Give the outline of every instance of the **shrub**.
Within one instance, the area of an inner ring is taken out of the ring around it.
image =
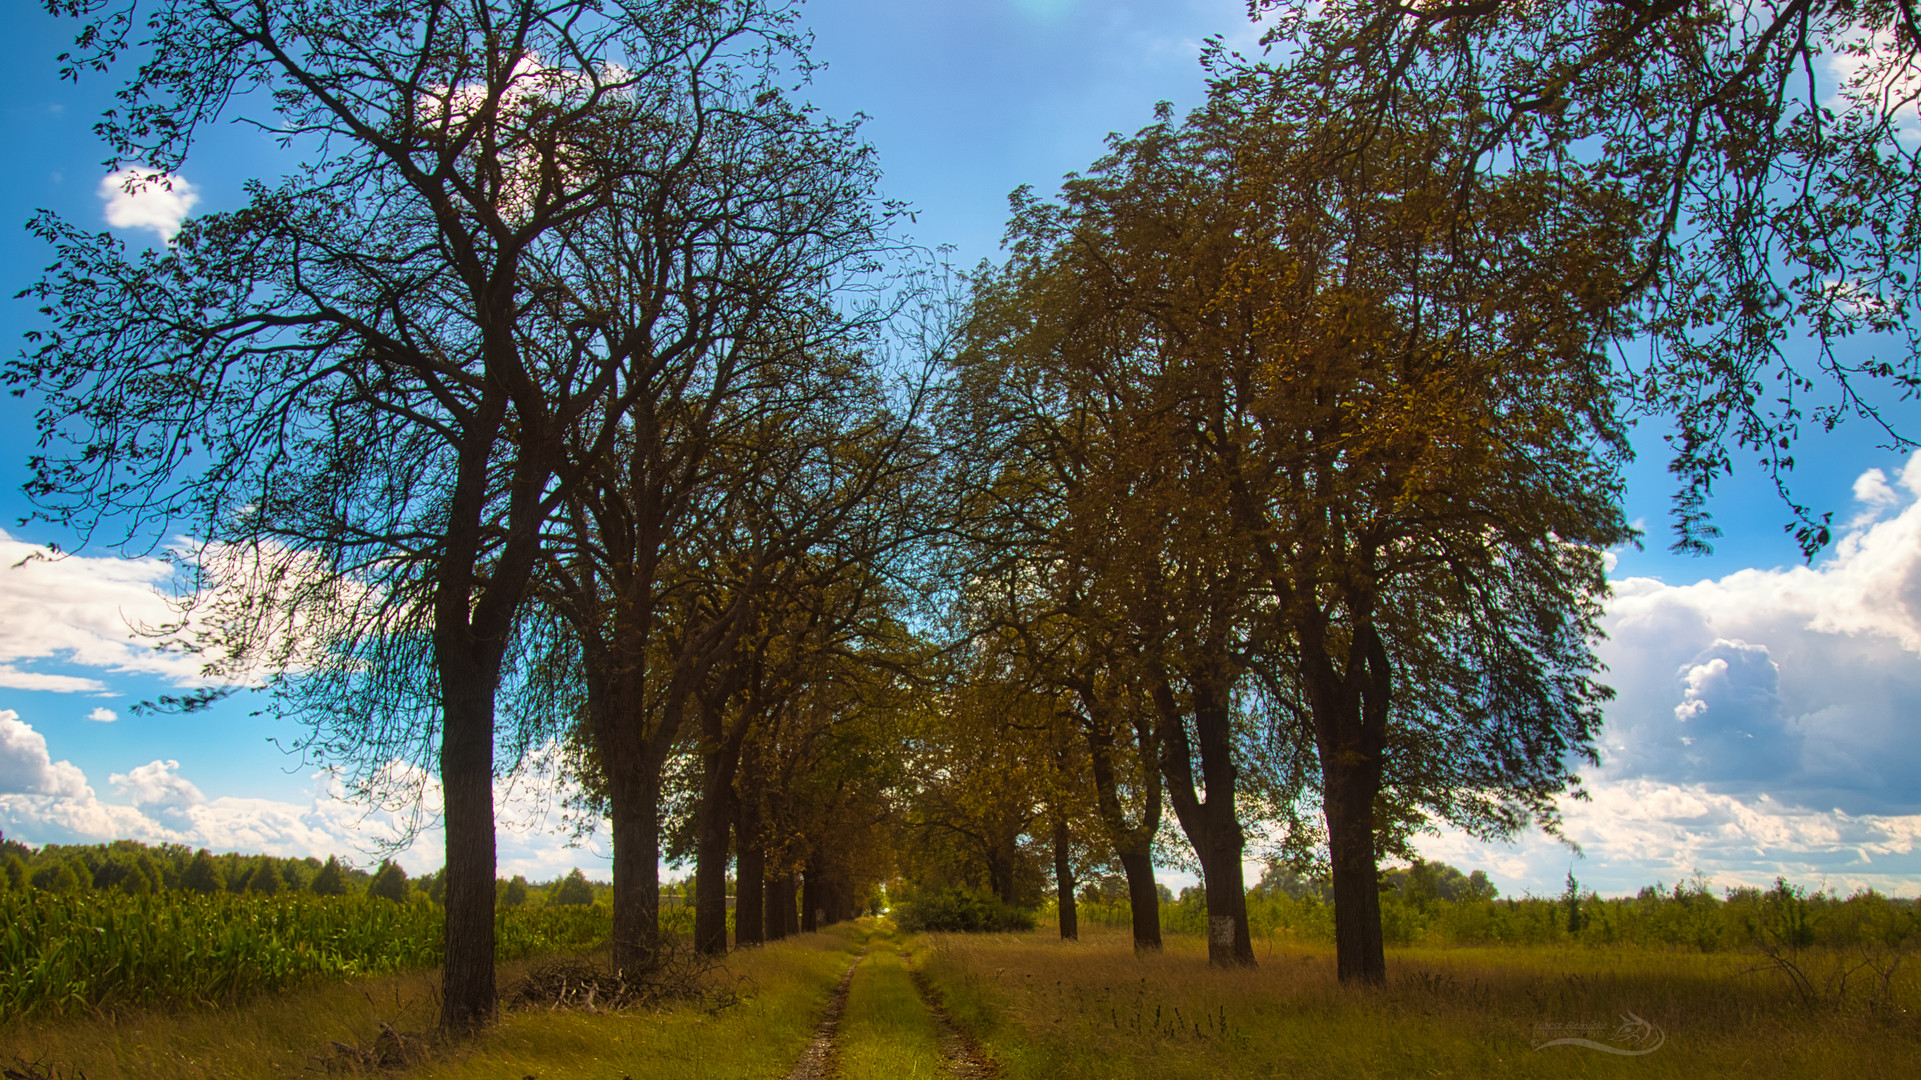
[[[929,931],[942,932],[999,932],[1032,930],[1037,922],[1033,913],[963,889],[951,888],[926,893],[895,905],[894,919],[903,930],[911,932]]]

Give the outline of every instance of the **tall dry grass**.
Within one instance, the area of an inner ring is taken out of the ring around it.
[[[1330,948],[1268,943],[1255,971],[1223,971],[1207,966],[1202,938],[1175,934],[1162,954],[1136,958],[1125,934],[1097,928],[1080,943],[1064,943],[1046,934],[931,937],[919,962],[946,992],[951,1009],[1006,1064],[1011,1077],[1186,1078],[1272,1076],[1357,1077],[1713,1076],[1902,1077],[1914,1075],[1921,1052],[1921,991],[1912,972],[1897,972],[1887,1002],[1873,1004],[1864,996],[1809,1003],[1761,954],[1616,946],[1606,949],[1571,947],[1416,948],[1390,950],[1388,987],[1370,990],[1339,986]],[[1625,1049],[1654,1049],[1631,1057],[1573,1045],[1540,1045],[1570,1034]],[[1615,1037],[1636,1020],[1647,1022],[1644,1038]]]

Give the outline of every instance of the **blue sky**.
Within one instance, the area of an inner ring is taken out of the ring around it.
[[[1921,474],[1859,427],[1797,446],[1796,496],[1844,524],[1838,543],[1809,568],[1782,529],[1787,512],[1748,461],[1719,490],[1713,509],[1726,535],[1708,559],[1667,553],[1670,494],[1657,425],[1639,430],[1628,507],[1649,533],[1646,549],[1618,551],[1605,655],[1617,690],[1589,803],[1568,806],[1568,830],[1585,856],[1538,836],[1490,846],[1447,832],[1424,843],[1429,855],[1488,869],[1505,891],[1556,891],[1568,870],[1607,893],[1699,873],[1725,884],[1766,881],[1779,872],[1811,884],[1921,892],[1921,741],[1914,737],[1921,664]],[[0,398],[0,831],[31,843],[127,836],[287,854],[368,851],[396,822],[331,797],[327,779],[276,749],[299,731],[253,715],[244,699],[191,718],[132,715],[129,704],[191,680],[191,668],[132,639],[130,625],[165,618],[163,568],[95,547],[63,562],[10,567],[42,544],[76,541],[42,523],[18,524],[27,507],[18,493],[33,438],[32,402]],[[806,9],[824,69],[806,94],[833,116],[862,112],[886,173],[884,191],[917,207],[916,239],[951,246],[957,266],[997,256],[1009,191],[1022,183],[1043,191],[1098,157],[1105,134],[1147,124],[1158,99],[1191,106],[1204,92],[1196,57],[1203,37],[1217,32],[1246,47],[1256,37],[1240,0],[979,0],[958,4],[815,0]],[[279,153],[258,135],[233,127],[213,133],[183,170],[192,206],[112,205],[101,193],[105,151],[89,129],[113,90],[105,79],[57,82],[55,57],[72,36],[68,25],[23,9],[8,21],[13,40],[0,131],[13,163],[0,171],[0,276],[9,294],[32,281],[50,254],[19,227],[40,206],[147,243],[178,213],[232,207],[246,178],[275,172]],[[504,869],[544,876],[577,865],[604,875],[604,849],[565,847],[543,806],[515,797],[502,848]],[[0,336],[16,343],[36,318],[25,301],[0,302]],[[403,858],[414,870],[438,865],[437,838],[428,834]]]

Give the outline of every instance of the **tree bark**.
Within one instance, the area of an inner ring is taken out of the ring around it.
[[[1060,937],[1064,940],[1078,940],[1078,915],[1068,827],[1064,816],[1055,819],[1053,841]]]
[[[489,575],[483,582],[476,572],[485,502],[486,458],[507,403],[496,396],[479,423],[486,434],[462,446],[433,597],[435,623],[432,654],[440,682],[442,733],[439,760],[446,842],[444,960],[440,1023],[443,1029],[464,1033],[491,1022],[497,1011],[494,926],[496,847],[493,795],[494,735],[496,695],[510,629],[527,592],[539,548],[544,511],[540,496],[553,471],[535,448],[544,446],[539,416],[524,416],[527,445],[515,467],[506,516],[507,538]]]
[[[821,896],[821,886],[818,863],[810,862],[802,873],[801,898],[800,931],[806,933],[816,932],[819,928]]]
[[[440,762],[446,848],[443,995],[440,1025],[451,1031],[470,1031],[491,1021],[496,1012],[494,890],[496,847],[492,785],[494,698],[499,667],[488,673],[480,663],[459,664],[452,656],[441,662],[444,716]]]
[[[1134,950],[1137,954],[1161,951],[1163,946],[1160,919],[1160,898],[1152,862],[1150,843],[1144,840],[1129,849],[1116,852],[1128,882]]]
[[[766,941],[777,941],[788,936],[786,921],[781,914],[781,900],[783,893],[783,885],[781,875],[764,877],[763,885],[764,903],[764,937]]]
[[[727,693],[702,702],[703,782],[701,801],[696,813],[696,853],[694,946],[697,952],[716,956],[727,952],[726,874],[729,860],[729,841],[735,812],[734,783],[742,741],[737,734],[723,730]],[[744,735],[745,720],[736,725]]]
[[[1093,694],[1084,692],[1081,697],[1088,710],[1084,725],[1101,822],[1126,875],[1129,889],[1134,947],[1137,954],[1162,950],[1158,889],[1154,877],[1151,851],[1154,834],[1158,831],[1162,812],[1162,790],[1157,768],[1150,762],[1142,771],[1142,782],[1147,788],[1141,822],[1132,826],[1127,822],[1120,800],[1118,780],[1113,761],[1115,737],[1112,724],[1112,710]],[[1150,725],[1135,729],[1144,754],[1153,749],[1154,741]]]
[[[1323,783],[1324,814],[1328,826],[1335,909],[1338,978],[1342,981],[1384,986],[1386,977],[1379,897],[1374,802],[1381,789],[1391,684],[1385,648],[1363,604],[1352,604],[1345,663],[1338,671],[1328,651],[1324,619],[1310,620],[1301,639]]]
[[[1152,693],[1162,722],[1163,768],[1176,817],[1201,861],[1208,918],[1209,964],[1222,967],[1252,967],[1256,965],[1247,919],[1242,861],[1246,841],[1238,819],[1235,795],[1236,771],[1232,759],[1230,706],[1227,681],[1218,661],[1194,665],[1188,675],[1195,708],[1195,729],[1199,740],[1205,799],[1197,791],[1193,776],[1191,746],[1179,707],[1165,679],[1157,679]]]
[[[767,939],[764,922],[766,909],[764,900],[765,854],[759,845],[757,830],[744,818],[736,822],[736,878],[735,947],[763,944]]]
[[[799,934],[800,928],[796,909],[797,893],[796,873],[790,871],[779,876],[775,884],[774,894],[770,902],[772,906],[771,915],[779,924],[781,938]]]
[[[1337,953],[1337,973],[1340,981],[1384,986],[1386,978],[1372,806],[1374,796],[1364,776],[1352,775],[1364,770],[1338,765],[1322,767],[1327,793],[1323,807],[1329,832]]]

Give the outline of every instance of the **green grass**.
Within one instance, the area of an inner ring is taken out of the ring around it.
[[[944,1074],[941,1046],[935,1022],[909,978],[899,952],[903,943],[894,927],[882,923],[868,941],[868,953],[854,977],[839,1028],[840,1045],[839,1074],[842,1080],[931,1080]]]
[[[1007,1066],[1011,1078],[1209,1078],[1308,1075],[1319,1077],[1829,1077],[1865,1078],[1908,1076],[1921,1049],[1921,996],[1911,975],[1899,983],[1893,1010],[1805,1006],[1770,972],[1752,972],[1754,956],[1630,948],[1390,949],[1390,984],[1382,991],[1338,986],[1331,950],[1320,946],[1273,948],[1253,972],[1211,970],[1201,938],[1172,936],[1163,955],[1136,959],[1124,934],[1101,931],[1076,944],[1037,934],[931,938],[924,969],[942,987],[952,1014]],[[1660,1026],[1666,1042],[1647,1056],[1620,1057],[1572,1046],[1536,1048],[1550,1024],[1599,1024],[1596,1041],[1606,1041],[1627,1012]]]

